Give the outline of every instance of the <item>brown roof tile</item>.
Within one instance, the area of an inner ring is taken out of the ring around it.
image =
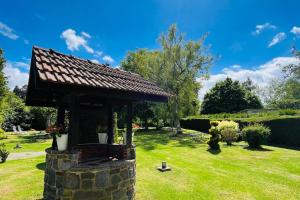
[[[85,60],[66,55],[56,52],[51,49],[45,49],[37,47],[33,47],[33,53],[32,57],[34,62],[32,62],[33,66],[37,68],[38,74],[41,80],[46,81],[64,84],[75,84],[81,86],[86,86],[120,90],[135,92],[166,97],[171,95],[153,83],[142,78],[140,75],[119,69],[107,67],[106,65],[94,63],[88,60]]]

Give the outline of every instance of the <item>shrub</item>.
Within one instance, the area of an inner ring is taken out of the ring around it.
[[[230,145],[237,140],[238,136],[239,127],[238,123],[237,123],[233,121],[221,121],[216,127],[218,131],[221,135],[222,136],[222,140],[226,142],[228,146],[229,145]]]
[[[296,115],[297,114],[296,110],[290,109],[284,109],[279,111],[279,115]]]
[[[260,148],[261,142],[262,144],[263,139],[267,138],[270,134],[270,132],[271,132],[269,128],[263,125],[259,124],[256,124],[245,127],[242,131],[243,137],[248,143],[250,148]]]
[[[184,118],[186,119],[181,119],[180,122],[182,128],[196,130],[202,132],[208,133],[210,128],[211,128],[210,121],[209,119],[198,119]]]
[[[210,149],[215,150],[220,150],[220,148],[219,144],[218,144],[221,138],[221,136],[216,126],[218,125],[218,122],[216,121],[212,121],[211,124],[211,128],[209,129],[209,133],[211,136],[207,144],[210,146]]]
[[[0,139],[6,139],[7,137],[3,129],[0,128]]]
[[[4,143],[0,143],[0,162],[4,163],[6,160],[9,154],[9,150],[8,152],[5,148],[5,144]]]

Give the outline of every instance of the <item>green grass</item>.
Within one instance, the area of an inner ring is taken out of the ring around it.
[[[8,138],[0,140],[0,143],[4,143],[5,144],[7,149],[10,153],[25,152],[39,151],[43,151],[50,146],[51,146],[52,140],[53,139],[39,139],[38,136],[39,132],[35,131],[36,132],[26,132],[25,134],[19,135],[11,133],[8,133],[6,134]],[[14,149],[14,148],[18,142],[19,144],[22,148],[16,149]]]
[[[175,137],[166,131],[152,131],[147,133],[143,132],[136,132],[134,140],[137,147],[137,168],[136,199],[148,200],[165,199],[175,200],[188,199],[286,199],[290,200],[295,199],[300,199],[300,151],[288,149],[266,146],[261,151],[255,151],[247,149],[245,143],[238,143],[231,147],[221,144],[221,152],[211,152],[207,151],[207,145],[200,142],[205,140],[206,136],[195,139],[187,135],[195,132],[185,131],[184,136],[179,137]],[[44,156],[28,159],[9,161],[0,165],[0,199],[37,199],[42,197],[43,183],[43,171],[38,168],[43,168]],[[166,161],[172,168],[171,172],[162,173],[156,170],[156,166],[160,165],[161,161]]]

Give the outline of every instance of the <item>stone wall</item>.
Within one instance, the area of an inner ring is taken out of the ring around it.
[[[78,151],[68,152],[60,152],[47,149],[46,161],[44,193],[44,199],[47,200],[57,199],[62,200],[83,200],[81,199],[90,200],[116,200],[114,199],[123,200],[129,200],[134,199],[135,171],[135,159],[127,160],[110,161],[93,165],[81,164],[78,163]]]

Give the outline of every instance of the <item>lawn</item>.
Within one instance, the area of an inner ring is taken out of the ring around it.
[[[191,137],[187,136],[179,137],[172,137],[168,132],[164,131],[157,132],[152,131],[146,133],[144,132],[136,133],[134,139],[137,146],[137,174],[136,199],[141,199],[143,200],[152,199],[220,199],[300,199],[300,151],[268,146],[264,146],[264,150],[258,151],[253,151],[246,148],[246,144],[242,142],[230,147],[221,144],[222,152],[211,152],[207,151],[207,145],[202,143],[202,137]],[[34,158],[10,161],[0,165],[0,199],[37,199],[42,197],[44,156]],[[155,169],[164,159],[172,168],[172,172],[161,173]],[[38,145],[34,149],[42,152],[44,143],[51,144],[48,140],[41,145],[38,143],[32,145]]]

